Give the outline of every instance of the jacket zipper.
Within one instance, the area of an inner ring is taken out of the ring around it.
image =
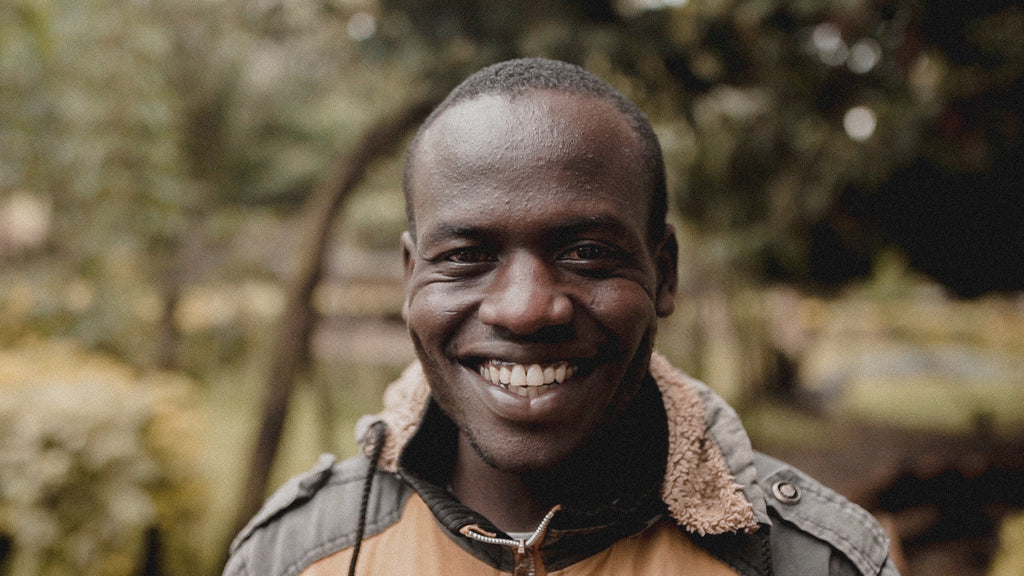
[[[561,509],[561,505],[555,505],[545,516],[532,534],[526,539],[517,539],[499,538],[496,533],[485,530],[477,524],[466,525],[459,529],[460,533],[469,538],[483,543],[509,547],[514,551],[515,558],[512,572],[513,576],[543,576],[547,574],[540,552],[540,548],[549,525],[555,514]]]

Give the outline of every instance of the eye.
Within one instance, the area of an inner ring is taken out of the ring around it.
[[[559,259],[565,261],[587,262],[600,260],[618,258],[618,252],[612,248],[601,244],[583,244],[572,247],[564,252],[563,252]]]
[[[477,247],[469,247],[467,248],[461,248],[447,252],[441,257],[444,261],[456,264],[478,264],[496,261],[494,255],[485,249]]]

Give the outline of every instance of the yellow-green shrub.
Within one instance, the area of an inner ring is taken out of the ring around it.
[[[168,573],[186,574],[195,567],[194,548],[187,540],[201,508],[202,485],[191,471],[202,426],[190,382],[180,377],[166,374],[140,376],[128,366],[104,355],[89,352],[69,343],[42,343],[0,352],[0,533],[13,544],[5,565],[12,576],[71,574],[105,576],[131,574],[141,560],[145,532],[155,526],[163,537],[163,562]]]

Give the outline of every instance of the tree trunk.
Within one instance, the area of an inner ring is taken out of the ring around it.
[[[420,123],[437,103],[436,99],[430,98],[411,104],[394,116],[380,121],[370,128],[353,151],[341,159],[328,176],[306,201],[300,222],[307,235],[297,254],[298,266],[287,294],[286,304],[273,350],[273,359],[270,367],[260,429],[250,460],[250,464],[232,533],[237,533],[259,509],[266,496],[271,469],[276,456],[297,374],[306,356],[309,337],[314,324],[314,312],[311,305],[311,296],[322,275],[322,262],[332,226],[346,197],[355,189],[372,163],[392,152],[409,132]]]

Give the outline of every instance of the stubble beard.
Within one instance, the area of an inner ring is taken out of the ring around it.
[[[551,472],[567,461],[572,461],[572,456],[583,451],[602,429],[611,428],[619,415],[626,411],[637,394],[647,373],[657,328],[654,324],[642,339],[624,373],[612,399],[605,408],[603,415],[593,423],[580,437],[579,442],[560,457],[542,466],[530,462],[526,456],[531,451],[524,446],[510,446],[512,441],[505,445],[513,449],[511,453],[499,454],[498,450],[491,449],[478,439],[472,428],[452,409],[457,403],[448,397],[445,386],[437,386],[443,379],[443,371],[437,363],[430,361],[420,340],[415,334],[410,333],[413,344],[434,398],[441,410],[456,426],[459,432],[482,461],[492,468],[507,473],[522,475]]]

